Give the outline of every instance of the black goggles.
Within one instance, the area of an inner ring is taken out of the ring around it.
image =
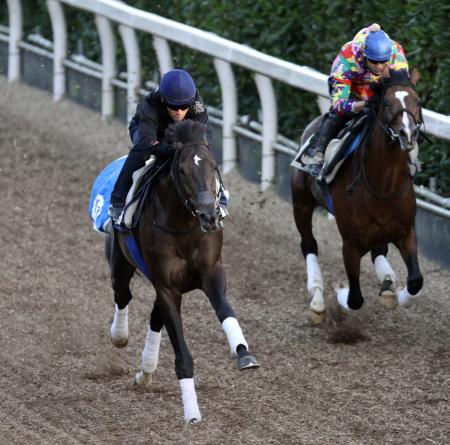
[[[388,60],[380,61],[378,61],[370,59],[367,59],[368,62],[375,65],[380,64],[385,64],[389,62],[389,58]]]
[[[165,106],[166,106],[170,109],[175,111],[179,110],[183,110],[183,111],[188,109],[191,105],[191,103],[186,104],[178,105],[171,104],[165,101],[164,102]]]

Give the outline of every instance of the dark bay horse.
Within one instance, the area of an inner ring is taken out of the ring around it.
[[[239,368],[246,369],[259,366],[248,350],[248,345],[233,311],[226,298],[226,278],[221,256],[223,232],[217,209],[218,199],[218,170],[208,142],[206,125],[190,120],[170,126],[165,138],[176,148],[169,172],[161,174],[146,199],[139,223],[133,232],[148,277],[157,292],[151,315],[141,362],[141,371],[136,375],[135,384],[144,384],[151,380],[151,374],[156,370],[162,329],[166,328],[175,353],[175,370],[180,384],[186,422],[195,423],[201,419],[193,377],[193,361],[184,338],[180,311],[182,295],[194,289],[202,289],[209,299],[224,330],[232,353],[237,355]],[[113,235],[106,235],[106,254],[110,267],[116,309],[111,331],[112,343],[118,347],[126,346],[128,339],[128,305],[132,297],[129,285],[133,274],[140,265],[125,239],[129,234],[115,229]]]
[[[337,225],[343,241],[343,256],[349,287],[336,289],[338,301],[346,309],[358,310],[364,304],[360,284],[360,263],[362,256],[370,252],[381,287],[380,292],[390,293],[396,304],[409,305],[418,297],[423,284],[423,278],[418,264],[415,228],[416,201],[411,177],[408,173],[409,152],[418,149],[417,142],[422,118],[420,102],[415,87],[419,73],[414,69],[409,78],[407,73],[390,73],[390,77],[384,79],[371,104],[373,122],[367,136],[354,155],[344,162],[329,188]],[[309,174],[295,169],[291,178],[294,218],[301,237],[301,249],[307,264],[307,288],[311,298],[310,313],[313,323],[323,321],[325,306],[323,296],[324,285],[318,259],[318,246],[312,230],[312,218],[315,207],[320,206],[327,208],[325,192]],[[395,274],[386,258],[389,243],[393,243],[399,250],[407,268],[407,285],[403,290],[395,287]],[[321,119],[317,118],[302,133],[301,146],[318,127]]]

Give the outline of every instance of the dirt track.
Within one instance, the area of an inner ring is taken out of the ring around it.
[[[305,294],[305,264],[298,251],[299,239],[294,226],[290,206],[269,192],[261,195],[257,187],[234,174],[225,178],[231,193],[231,217],[226,221],[224,259],[228,277],[228,294],[252,349],[262,366],[258,371],[238,372],[228,349],[224,335],[206,298],[197,291],[186,296],[183,303],[185,335],[194,358],[199,402],[205,420],[193,427],[184,425],[178,384],[174,371],[174,354],[164,332],[159,365],[151,388],[134,390],[132,384],[145,338],[146,320],[155,294],[140,276],[133,281],[134,299],[130,306],[130,339],[127,349],[115,350],[108,339],[113,312],[113,302],[101,235],[92,230],[87,214],[90,186],[100,169],[127,149],[128,141],[123,124],[103,125],[98,115],[69,102],[53,104],[49,95],[22,85],[9,86],[0,75],[0,183],[1,197],[0,236],[1,261],[0,445],[47,444],[322,444],[450,444],[450,272],[422,258],[420,262],[426,281],[422,300],[413,308],[387,311],[378,304],[375,275],[366,257],[363,262],[362,285],[366,300],[362,310],[338,327],[332,322],[316,329],[307,322],[308,301]],[[333,283],[344,277],[339,238],[333,221],[316,216],[322,268],[330,297]],[[390,257],[402,284],[405,280],[405,270],[396,253]]]

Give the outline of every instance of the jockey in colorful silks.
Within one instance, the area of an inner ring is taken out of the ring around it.
[[[325,150],[330,140],[336,136],[347,121],[365,108],[366,102],[373,94],[371,86],[381,82],[383,75],[390,71],[408,70],[408,63],[402,46],[397,42],[391,40],[378,24],[374,24],[362,29],[354,36],[353,40],[344,45],[333,62],[328,82],[331,99],[331,106],[328,112],[324,115],[314,144],[310,152],[315,161],[309,166],[309,173],[317,178],[320,174],[323,164]]]

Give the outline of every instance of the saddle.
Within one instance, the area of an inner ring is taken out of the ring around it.
[[[89,208],[88,212],[93,223],[93,228],[98,231],[103,232],[107,232],[111,230],[111,220],[108,212],[111,194],[126,158],[126,155],[108,164],[97,177],[92,188]],[[139,209],[141,200],[148,192],[155,176],[162,170],[163,165],[156,165],[156,158],[152,155],[144,167],[134,172],[132,176],[133,182],[126,199],[126,204],[118,222],[129,228],[133,226],[133,217]]]
[[[347,157],[354,153],[364,138],[370,125],[370,121],[367,114],[359,115],[347,122],[336,138],[332,139],[327,146],[324,156],[324,165],[322,179],[326,184],[330,184],[333,180],[340,167]],[[308,149],[312,145],[317,133],[313,133],[304,143],[300,148],[290,165],[302,171],[308,172],[308,165],[315,162],[307,153]]]

